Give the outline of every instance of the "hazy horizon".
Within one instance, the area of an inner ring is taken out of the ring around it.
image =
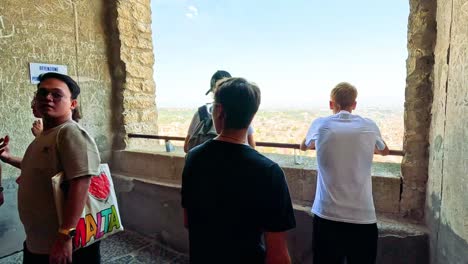
[[[294,105],[290,106],[272,105],[265,105],[261,104],[259,110],[271,111],[269,110],[275,111],[279,110],[286,111],[290,110],[293,111],[332,111],[328,108],[328,104],[323,106],[305,105]],[[359,112],[361,110],[383,110],[404,111],[404,105],[387,105],[389,106],[375,105],[374,106],[368,105],[364,106],[358,105],[356,108],[355,112]],[[188,110],[192,110],[196,109],[204,103],[203,103],[198,105],[180,106],[171,106],[165,105],[161,106],[157,104],[157,109],[161,109],[168,110],[173,109]],[[207,101],[205,104],[210,104]]]
[[[312,121],[319,117],[327,116],[331,114],[330,109],[315,109],[297,110],[289,108],[285,110],[277,109],[260,109],[255,116],[251,124],[254,129],[254,137],[256,141],[284,143],[300,143],[305,136]],[[403,110],[397,110],[377,108],[358,108],[354,113],[374,120],[380,129],[383,138],[390,149],[398,150],[402,149],[404,131]],[[158,108],[158,135],[186,137],[190,122],[195,112],[195,108],[191,109],[187,108]],[[260,151],[265,152],[283,154],[293,154],[293,150],[280,148],[264,148]],[[401,157],[393,156],[387,157],[374,157],[376,161],[388,161],[397,162],[401,161]],[[174,144],[180,145],[184,142],[174,142]]]

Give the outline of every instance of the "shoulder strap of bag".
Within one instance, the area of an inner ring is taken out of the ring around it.
[[[207,106],[203,106],[198,109],[200,118],[200,123],[202,123],[202,133],[205,134],[212,134],[216,135],[216,131],[214,130],[213,121],[210,114],[209,114],[207,110]]]
[[[207,110],[207,108],[204,104],[204,106],[199,107],[198,110],[199,117],[201,122],[203,122],[207,119],[209,118],[209,114]]]

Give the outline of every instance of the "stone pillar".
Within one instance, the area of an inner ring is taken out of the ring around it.
[[[118,63],[119,67],[118,71],[114,73],[123,82],[120,88],[120,93],[117,97],[121,102],[122,117],[120,121],[124,131],[121,131],[123,135],[130,133],[157,134],[157,115],[155,99],[155,83],[153,77],[153,72],[154,58],[152,41],[151,20],[150,0],[139,0],[129,1],[121,0],[116,2],[116,8],[117,12],[116,23],[118,33],[119,51],[120,59]],[[128,139],[124,139],[126,144],[126,148],[138,148],[147,147],[157,143],[156,141]]]
[[[429,145],[428,140],[431,117],[431,111],[433,96],[433,82],[434,50],[436,35],[436,23],[435,19],[436,9],[436,0],[410,0],[410,13],[408,27],[408,46],[407,75],[405,97],[405,112],[404,117],[405,131],[403,147],[406,153],[403,159],[402,164],[403,185],[400,206],[400,213],[404,216],[422,220],[424,213],[425,195],[426,185],[428,174],[428,149]]]

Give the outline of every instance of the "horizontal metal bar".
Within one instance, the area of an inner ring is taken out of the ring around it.
[[[128,136],[130,138],[137,138],[154,139],[167,140],[180,141],[184,141],[185,139],[184,137],[168,136],[153,135],[139,134],[129,133]]]
[[[285,143],[267,142],[256,142],[256,146],[267,147],[287,148],[292,149],[300,149],[300,145],[298,144],[289,143]]]
[[[406,153],[402,150],[391,150],[390,148],[389,153],[389,155],[396,156],[404,156],[405,154]]]
[[[185,141],[185,137],[169,136],[151,135],[130,133],[128,136],[130,138],[138,138],[153,139],[166,140],[181,141]],[[296,149],[300,149],[300,145],[299,144],[287,143],[265,142],[256,142],[256,146],[263,147],[274,147],[279,148]],[[389,155],[396,156],[404,156],[404,153],[405,154],[403,150],[390,150]]]

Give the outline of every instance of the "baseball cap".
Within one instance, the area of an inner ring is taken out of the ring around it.
[[[226,71],[222,70],[219,70],[215,72],[211,78],[210,85],[210,89],[204,94],[207,95],[211,92],[212,92],[215,87],[217,81],[218,81],[224,78],[228,78],[232,77],[230,73]]]

